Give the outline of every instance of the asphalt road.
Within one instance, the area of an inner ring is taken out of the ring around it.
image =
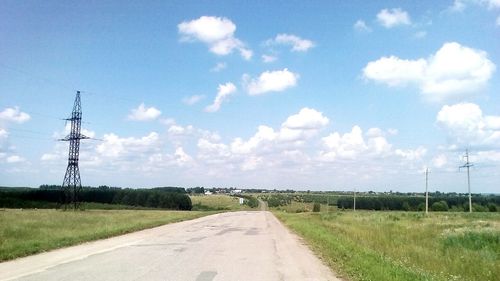
[[[182,281],[187,280],[200,281],[223,280],[337,280],[334,275],[300,240],[297,236],[291,233],[269,212],[233,212],[214,215],[137,232],[117,237],[53,251],[11,261],[0,264],[0,280],[169,280]]]

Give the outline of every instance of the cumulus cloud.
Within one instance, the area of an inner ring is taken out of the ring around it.
[[[181,167],[189,164],[193,162],[193,158],[185,152],[183,148],[181,147],[177,147],[174,154],[175,159],[179,167],[180,165]]]
[[[370,32],[373,30],[364,22],[366,21],[361,20],[357,20],[353,26],[353,27],[356,31],[363,32]]]
[[[411,22],[410,17],[407,12],[399,8],[396,8],[392,9],[382,9],[377,15],[377,19],[380,24],[386,28],[390,28],[401,25],[407,25],[411,24]]]
[[[138,108],[134,109],[132,109],[130,115],[129,113],[128,118],[129,120],[140,121],[149,121],[154,120],[160,116],[162,112],[154,107],[151,107],[147,108],[144,103],[141,103]]]
[[[206,113],[207,112],[215,112],[219,110],[222,103],[225,100],[237,90],[236,86],[233,83],[229,82],[225,84],[220,84],[218,87],[218,92],[216,97],[215,98],[213,103],[205,108]]]
[[[312,41],[307,39],[304,39],[298,36],[291,34],[278,34],[274,39],[270,39],[266,41],[267,45],[281,45],[290,46],[292,47],[291,51],[294,52],[305,52],[314,47],[315,45],[316,44]]]
[[[437,52],[426,59],[422,58],[414,60],[401,59],[395,56],[383,57],[375,61],[369,62],[362,71],[365,78],[392,86],[405,86],[409,84],[416,85],[426,100],[433,102],[442,102],[449,99],[454,99],[476,95],[480,89],[486,85],[496,68],[495,64],[489,60],[486,52],[463,46],[455,42],[445,43]]]
[[[380,129],[376,128],[369,129],[367,134],[364,137],[362,130],[359,126],[355,125],[351,131],[342,135],[337,132],[332,133],[326,137],[322,138],[323,147],[327,148],[320,153],[322,161],[333,161],[339,159],[346,159],[353,160],[362,155],[367,156],[386,156],[390,153],[392,146],[382,134]]]
[[[424,157],[427,152],[427,149],[421,146],[415,149],[397,149],[395,150],[395,154],[407,160],[411,161],[420,160]]]
[[[245,44],[234,36],[236,29],[236,25],[229,19],[223,17],[205,16],[200,17],[200,18],[189,21],[185,21],[179,24],[178,25],[178,31],[181,35],[181,41],[200,41],[208,45],[210,52],[222,56],[230,54],[235,50],[239,51],[241,56],[246,60],[250,60],[253,54],[251,50],[246,47]]]
[[[280,92],[292,87],[296,86],[299,75],[290,71],[286,68],[282,70],[272,71],[266,71],[260,74],[259,78],[250,78],[250,76],[246,75],[243,76],[243,81],[247,91],[251,95],[259,95],[264,94],[270,92]]]
[[[7,108],[0,112],[0,120],[2,120],[8,122],[23,123],[28,121],[31,119],[30,115],[24,112],[20,111],[19,107],[17,106],[16,106],[12,108]]]
[[[230,146],[233,153],[246,154],[258,151],[265,151],[269,152],[279,150],[278,146],[287,147],[290,143],[301,144],[306,140],[316,135],[318,131],[328,125],[329,119],[323,115],[323,113],[311,108],[302,108],[298,113],[288,117],[286,121],[282,123],[281,127],[277,130],[265,125],[260,125],[258,128],[256,133],[246,141],[240,138],[235,138]]]
[[[182,102],[187,105],[193,105],[199,102],[205,98],[205,96],[203,95],[195,95],[187,97],[186,97],[182,99]]]
[[[481,109],[478,105],[471,103],[460,103],[451,106],[447,105],[443,106],[437,115],[436,120],[437,124],[443,129],[444,129],[453,144],[464,146],[470,145],[492,147],[500,147],[500,116],[488,115],[484,115]]]
[[[307,107],[301,109],[298,113],[287,118],[287,120],[281,126],[291,129],[310,130],[315,130],[321,128],[325,126],[329,123],[329,119],[320,112],[314,109],[308,108]]]
[[[105,134],[102,139],[104,140],[96,146],[81,150],[81,159],[82,165],[89,167],[94,167],[111,168],[113,172],[120,171],[139,171],[148,172],[170,165],[175,165],[175,156],[164,153],[164,142],[157,132],[152,132],[147,135],[140,137],[122,137],[113,133]]]

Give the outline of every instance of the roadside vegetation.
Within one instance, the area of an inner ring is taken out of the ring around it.
[[[259,194],[259,198],[267,202],[269,207],[283,209],[294,212],[300,212],[309,210],[310,203],[319,203],[323,205],[333,206],[339,209],[353,209],[354,205],[354,199],[352,195],[341,194],[337,193],[271,193],[267,194]],[[425,210],[425,197],[420,195],[408,194],[382,194],[362,193],[357,195],[356,200],[356,209],[383,211],[385,210],[402,211],[421,211]],[[429,207],[431,211],[446,211],[461,212],[468,211],[468,196],[465,194],[457,194],[455,193],[445,194],[437,192],[429,195]],[[474,212],[500,212],[500,195],[474,194],[472,198]],[[301,204],[305,208],[300,208]],[[295,209],[295,205],[300,207]]]
[[[498,280],[500,273],[500,213],[475,213],[443,212],[426,214],[414,212],[327,211],[323,208],[321,213],[292,213],[284,211],[274,211],[275,215],[291,229],[304,238],[317,254],[335,271],[348,280],[371,280],[375,281],[408,280]]]
[[[93,210],[79,211],[41,210],[0,209],[0,261],[8,260],[49,250],[77,244],[88,241],[106,238],[139,230],[209,215],[216,212],[192,212],[147,210]]]
[[[258,202],[256,198],[252,196],[248,195],[228,196],[230,195],[191,195],[190,198],[192,202],[192,210],[197,211],[228,211],[251,210],[255,210],[256,207],[258,207]],[[239,197],[244,198],[244,204],[239,204]]]

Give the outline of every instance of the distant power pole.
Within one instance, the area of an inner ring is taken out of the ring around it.
[[[356,209],[356,189],[354,189],[354,198],[353,207],[353,211],[357,210]]]
[[[430,169],[426,168],[425,175],[426,186],[425,193],[425,213],[428,214],[428,178],[429,170]]]
[[[70,141],[69,149],[68,164],[63,182],[62,188],[64,192],[64,204],[67,206],[72,203],[75,210],[78,207],[79,201],[78,195],[81,189],[81,181],[78,163],[79,157],[80,140],[89,138],[81,134],[81,124],[82,114],[80,96],[80,91],[77,91],[71,116],[70,118],[64,119],[71,122],[71,132],[64,139],[60,139],[60,141]]]
[[[466,153],[464,156],[466,163],[462,166],[459,167],[459,169],[463,168],[467,168],[467,180],[468,184],[469,202],[469,211],[471,214],[472,210],[472,201],[471,197],[470,178],[470,167],[474,166],[473,165],[473,164],[469,162],[469,156],[468,149],[466,149]]]

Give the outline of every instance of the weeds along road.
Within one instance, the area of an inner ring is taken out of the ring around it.
[[[223,280],[337,280],[332,273],[295,235],[290,233],[270,212],[233,212],[218,214],[197,219],[163,226],[116,237],[18,259],[0,264],[0,280],[173,280],[177,281],[184,280],[202,281]]]

